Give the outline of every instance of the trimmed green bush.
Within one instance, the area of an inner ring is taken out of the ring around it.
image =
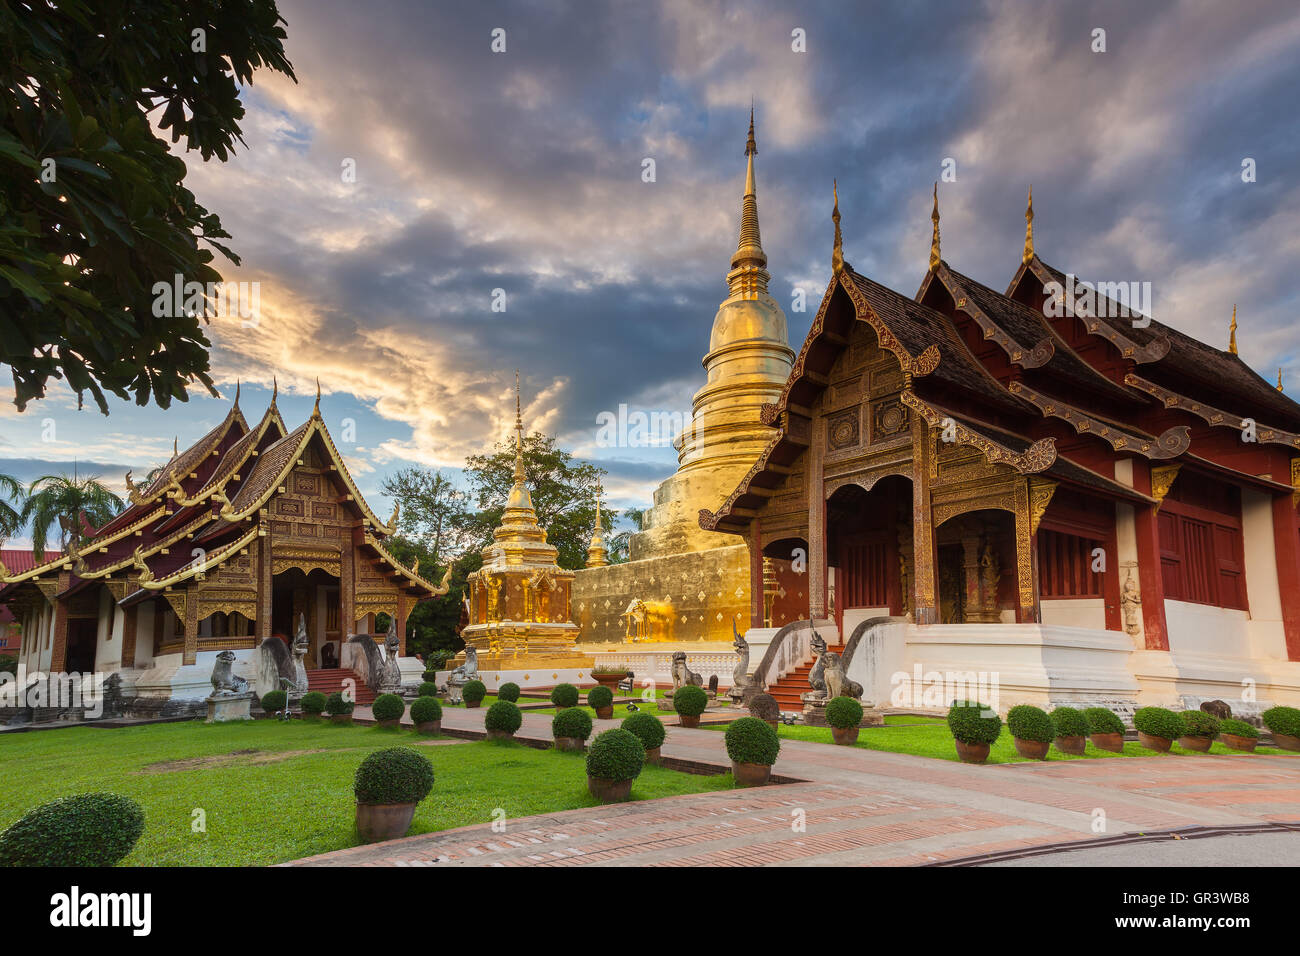
[[[1120,717],[1108,709],[1101,707],[1093,707],[1084,709],[1084,715],[1087,721],[1089,734],[1125,733],[1125,726]]]
[[[485,729],[493,731],[502,731],[513,734],[522,726],[522,713],[516,704],[510,702],[498,700],[489,707],[485,716]]]
[[[372,714],[376,720],[392,720],[401,718],[406,709],[404,700],[398,694],[385,694],[377,697],[372,704]]]
[[[465,701],[471,703],[477,703],[482,701],[486,695],[487,691],[486,686],[482,681],[474,680],[466,683],[462,690],[462,696]]]
[[[1137,710],[1134,715],[1134,725],[1137,730],[1150,736],[1168,739],[1175,739],[1184,733],[1184,724],[1180,715],[1167,709],[1156,707],[1145,707]]]
[[[551,702],[557,707],[565,708],[577,706],[579,699],[579,692],[577,687],[568,683],[562,683],[555,686],[550,695]]]
[[[412,703],[410,709],[412,721],[417,724],[440,720],[442,716],[442,707],[440,701],[434,696],[421,696]]]
[[[113,866],[130,853],[144,830],[144,812],[139,805],[127,797],[107,792],[92,792],[63,797],[31,809],[0,835],[0,866]]]
[[[664,742],[666,735],[666,730],[662,721],[654,714],[643,712],[637,712],[624,719],[620,726],[638,737],[647,751],[660,747]]]
[[[264,695],[261,699],[261,704],[262,708],[266,713],[271,714],[286,709],[288,697],[286,692],[282,690],[273,690]]]
[[[693,685],[685,685],[674,692],[673,699],[674,710],[680,715],[689,717],[701,715],[707,707],[708,699],[706,692],[700,687]]]
[[[363,760],[355,773],[354,793],[358,803],[378,805],[421,802],[428,794],[434,785],[434,772],[432,764],[423,754],[411,747],[393,747],[374,751]]]
[[[833,698],[825,707],[825,717],[827,722],[832,728],[846,729],[860,726],[864,711],[862,705],[855,699],[844,696]]]
[[[436,697],[438,694],[438,687],[436,683],[432,681],[426,680],[420,684],[417,693],[417,697]]]
[[[1087,736],[1089,732],[1089,726],[1085,713],[1075,708],[1064,706],[1054,709],[1049,716],[1056,729],[1057,737]]]
[[[947,723],[955,739],[967,744],[993,743],[1001,733],[1002,722],[995,712],[978,702],[964,701],[954,701],[947,716]]]
[[[508,682],[500,686],[497,692],[498,699],[512,703],[516,703],[519,699],[521,692],[520,686],[512,682]]]
[[[1266,727],[1274,734],[1300,737],[1300,709],[1284,706],[1275,706],[1263,712],[1261,716]]]
[[[1221,721],[1219,732],[1222,734],[1228,734],[1253,739],[1259,738],[1259,732],[1257,728],[1243,721],[1230,718]]]
[[[1180,713],[1184,726],[1181,736],[1213,738],[1220,732],[1220,723],[1219,719],[1208,713],[1197,710],[1188,710]]]
[[[597,736],[590,747],[586,757],[586,771],[589,776],[603,780],[620,781],[635,779],[644,767],[645,749],[637,736],[621,728],[613,728]]]
[[[432,683],[436,682],[437,676],[437,670],[433,668],[428,668],[422,674],[422,681],[429,683]]]
[[[613,706],[613,695],[610,689],[602,685],[598,685],[588,690],[587,695],[587,704],[593,708],[601,708]]]
[[[593,727],[592,717],[584,710],[574,707],[561,709],[554,717],[552,721],[552,732],[554,737],[566,737],[586,740],[591,734]]]
[[[1007,727],[1013,737],[1026,741],[1049,743],[1056,738],[1057,732],[1054,724],[1048,714],[1040,708],[1030,705],[1018,705],[1008,710]]]
[[[748,716],[739,718],[728,726],[724,736],[728,755],[733,762],[759,764],[770,766],[775,762],[780,750],[780,741],[776,731],[765,721],[755,717]]]
[[[350,714],[354,711],[354,703],[344,698],[341,692],[332,692],[328,698],[325,707],[325,712],[332,716],[338,716]]]
[[[304,714],[310,714],[319,715],[324,711],[327,703],[327,699],[325,694],[319,691],[310,691],[303,695],[301,701],[301,708]]]

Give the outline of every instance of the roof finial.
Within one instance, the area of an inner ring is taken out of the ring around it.
[[[240,396],[240,390],[241,384],[239,379],[237,379],[237,384],[236,393],[233,404],[233,408],[238,408],[239,404]]]
[[[940,251],[940,231],[939,226],[940,218],[937,201],[937,180],[934,185],[934,193],[933,208],[931,217],[933,225],[932,242],[929,261],[929,267],[931,271],[935,270],[941,262]]]
[[[841,218],[838,205],[837,180],[833,180],[833,209],[831,218],[834,224],[834,235],[832,259],[833,274],[837,276],[842,273],[844,266],[842,247],[842,236],[840,224]]]
[[[319,409],[321,395],[321,391],[319,378],[317,375],[316,380],[316,390],[315,401],[312,413],[312,417],[320,417],[320,407]]]
[[[273,378],[273,393],[271,401],[273,407],[276,403],[278,395],[278,381],[275,375]]]
[[[1032,202],[1032,184],[1029,188],[1028,201],[1025,216],[1026,223],[1025,244],[1022,258],[1022,262],[1027,263],[1035,256],[1033,240],[1033,222],[1034,216]]]
[[[1280,366],[1278,369],[1277,382],[1276,389],[1280,392],[1284,391],[1283,384],[1282,368]]]
[[[178,436],[174,436],[173,457],[174,458],[178,456]]]
[[[1234,304],[1230,328],[1230,338],[1228,350],[1232,355],[1237,355],[1238,351],[1236,337],[1237,324],[1236,315],[1236,305]]]

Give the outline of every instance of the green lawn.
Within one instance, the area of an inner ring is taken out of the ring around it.
[[[355,845],[352,776],[365,753],[381,747],[429,741],[410,732],[357,726],[256,721],[239,724],[209,725],[188,722],[115,729],[73,728],[0,736],[0,829],[9,825],[30,808],[62,795],[106,789],[135,798],[145,809],[147,829],[125,865],[265,865]],[[520,743],[452,742],[421,746],[436,768],[434,792],[418,807],[410,834],[491,822],[494,809],[505,809],[507,823],[519,816],[597,805],[587,791],[583,755],[533,749]],[[647,765],[632,789],[633,800],[732,788],[731,774],[701,777]],[[194,832],[195,810],[204,811],[206,832]]]
[[[954,761],[958,760],[953,739],[944,719],[896,715],[885,717],[885,728],[862,728],[856,746],[867,749],[908,754]],[[1048,761],[1090,759],[1126,756],[1158,756],[1157,752],[1141,747],[1137,742],[1125,742],[1123,755],[1097,749],[1089,742],[1084,756],[1071,756],[1060,753],[1055,747],[1049,748]],[[809,741],[833,745],[831,729],[780,724],[777,733],[783,738]],[[991,747],[987,764],[1030,762],[1016,752],[1012,738],[1004,727],[1001,735]],[[1258,747],[1256,754],[1298,756],[1278,748]],[[1229,755],[1239,754],[1216,741],[1209,753]],[[1180,748],[1175,742],[1169,755],[1193,753]],[[726,731],[726,725],[712,725],[703,729]]]

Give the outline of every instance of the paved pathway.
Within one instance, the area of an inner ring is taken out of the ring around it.
[[[1151,757],[983,766],[784,739],[775,773],[805,782],[674,797],[559,812],[514,820],[499,834],[486,824],[327,853],[290,865],[584,865],[673,866],[696,865],[918,865],[1016,849],[1097,838],[1094,821],[1104,819],[1106,835],[1197,826],[1239,826],[1270,821],[1300,823],[1300,758],[1259,756]],[[721,732],[671,727],[662,753],[673,760],[729,767]],[[442,721],[446,731],[481,734],[484,710],[446,709]],[[526,714],[518,738],[550,741],[550,716]]]

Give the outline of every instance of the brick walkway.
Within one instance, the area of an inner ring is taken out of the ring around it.
[[[327,853],[289,865],[689,866],[694,865],[914,865],[986,853],[1095,838],[1094,815],[1105,814],[1105,835],[1185,827],[1300,821],[1300,759],[1281,757],[1180,756],[980,766],[785,739],[774,772],[806,782],[675,797],[560,812],[508,821],[506,833],[496,833],[486,824]],[[662,754],[677,760],[730,767],[720,732],[671,727]],[[481,732],[484,710],[446,709],[442,725],[450,731]],[[550,741],[550,716],[525,715],[519,738]]]

